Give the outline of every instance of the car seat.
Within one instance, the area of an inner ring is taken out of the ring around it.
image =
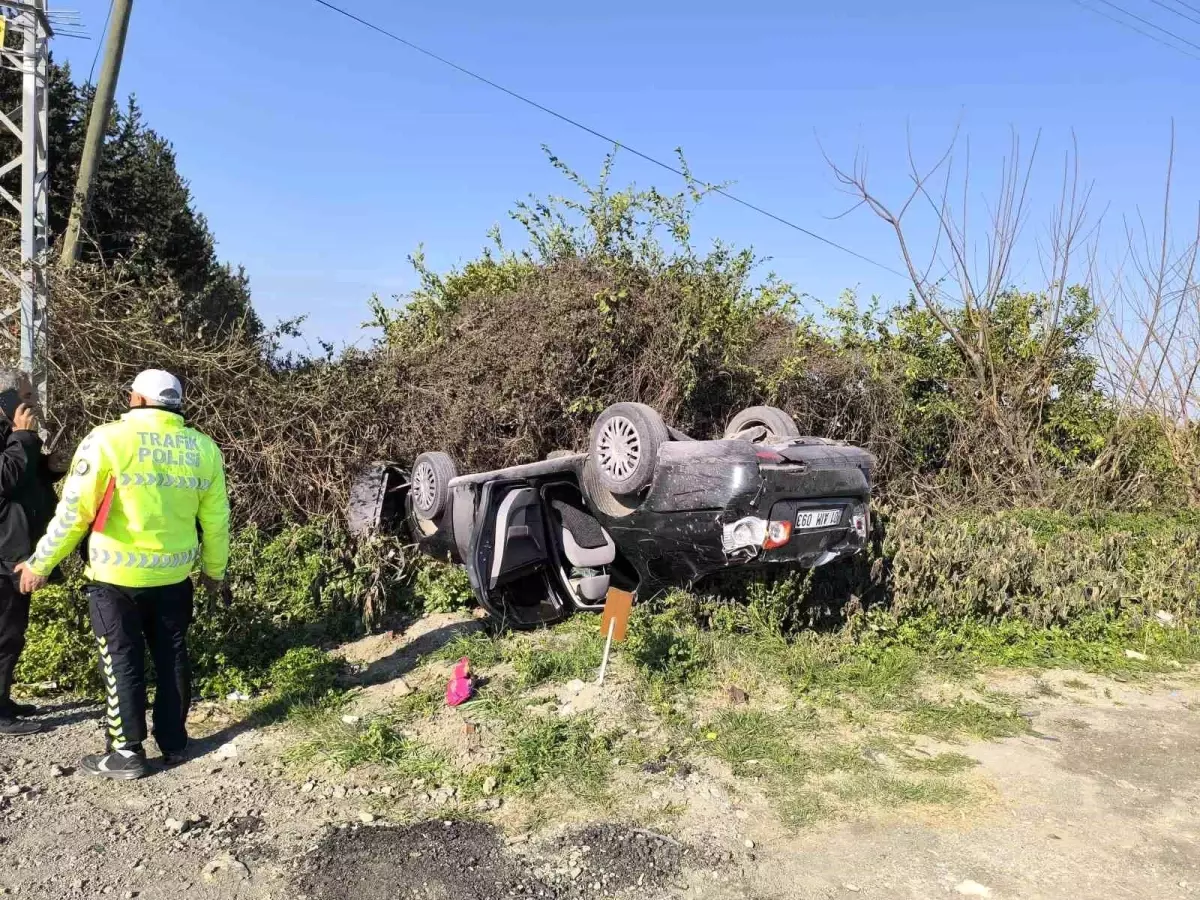
[[[610,582],[610,575],[607,569],[616,559],[616,546],[612,539],[595,518],[585,511],[567,502],[558,499],[550,501],[563,554],[571,569],[565,573],[572,590],[581,602],[588,605],[596,605],[603,601],[607,594]]]
[[[489,585],[494,588],[503,582],[513,580],[545,565],[548,561],[543,515],[536,491],[531,488],[517,488],[505,494],[497,511],[495,539]]]

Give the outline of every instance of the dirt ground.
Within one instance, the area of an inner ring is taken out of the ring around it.
[[[95,782],[72,768],[98,741],[98,708],[63,701],[47,707],[45,734],[0,742],[0,894],[51,900],[108,897],[165,900],[440,898],[446,900],[511,897],[576,898],[933,898],[1178,898],[1200,896],[1200,688],[1193,672],[1134,684],[1061,671],[1032,676],[1002,671],[989,678],[992,687],[1020,697],[1036,734],[954,748],[981,763],[969,773],[973,800],[966,805],[917,811],[878,809],[797,830],[784,829],[754,785],[702,768],[685,776],[665,774],[652,793],[678,810],[668,824],[650,828],[637,821],[576,821],[526,830],[492,808],[432,808],[415,817],[394,799],[391,787],[360,778],[301,775],[280,761],[293,736],[286,725],[250,730],[215,707],[197,709],[195,756],[182,767],[133,783]],[[427,626],[405,636],[371,638],[350,649],[378,692],[392,692],[432,633]]]

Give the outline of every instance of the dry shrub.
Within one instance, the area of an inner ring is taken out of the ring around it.
[[[700,437],[717,436],[736,409],[761,402],[784,402],[808,431],[871,441],[870,411],[887,403],[887,392],[847,356],[805,340],[791,313],[771,297],[724,291],[719,280],[681,271],[661,273],[642,266],[613,269],[584,259],[530,268],[509,289],[468,293],[428,339],[386,343],[333,360],[280,359],[275,335],[235,328],[222,337],[205,336],[180,313],[180,293],[169,282],[152,291],[138,286],[117,267],[52,271],[51,429],[69,443],[125,410],[127,386],[138,371],[151,365],[175,372],[185,381],[188,421],[213,437],[225,452],[236,518],[262,526],[341,511],[351,472],[370,459],[410,460],[426,449],[452,452],[463,469],[482,469],[538,459],[557,448],[582,449],[595,416],[609,403],[636,399],[660,409],[669,422]]]
[[[348,432],[322,427],[339,401],[339,387],[353,383],[352,368],[310,364],[291,368],[272,363],[273,339],[252,336],[248,329],[235,328],[220,338],[203,337],[180,313],[181,294],[169,281],[153,291],[138,287],[119,267],[105,269],[82,266],[68,272],[50,271],[51,311],[49,430],[70,447],[94,426],[113,419],[126,410],[128,385],[140,369],[157,366],[177,373],[185,383],[187,420],[213,437],[225,452],[236,516],[241,523],[271,524],[289,516],[306,516],[336,507],[342,494],[342,467],[332,461],[347,455]]]
[[[899,512],[888,523],[884,552],[889,571],[886,598],[892,611],[902,618],[930,613],[947,622],[1015,618],[1043,625],[1068,623],[1092,613],[1114,614],[1123,610],[1153,616],[1159,609],[1193,620],[1200,611],[1200,531],[1195,515],[1119,514],[1075,516],[1037,511],[989,515],[979,518],[945,516],[910,509]]]

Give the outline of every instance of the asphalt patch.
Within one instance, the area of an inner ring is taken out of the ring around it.
[[[663,887],[679,883],[685,870],[719,864],[668,836],[614,824],[594,824],[563,835],[541,847],[508,845],[502,834],[486,823],[437,821],[397,827],[380,826],[344,828],[331,832],[304,860],[297,885],[302,897],[323,900],[398,900],[405,898],[438,898],[442,900],[489,900],[509,896],[539,897],[548,900],[595,900],[602,897],[658,897]]]
[[[492,827],[480,822],[421,822],[403,827],[357,827],[333,831],[307,858],[297,887],[312,900],[399,900],[403,898],[437,898],[441,900],[490,900],[512,894],[551,898],[558,896],[537,880],[517,856],[508,853],[502,838]]]

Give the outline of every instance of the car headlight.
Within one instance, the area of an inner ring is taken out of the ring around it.
[[[766,539],[768,523],[764,520],[756,517],[748,517],[724,526],[722,540],[723,548],[726,553],[745,548],[760,548]]]

